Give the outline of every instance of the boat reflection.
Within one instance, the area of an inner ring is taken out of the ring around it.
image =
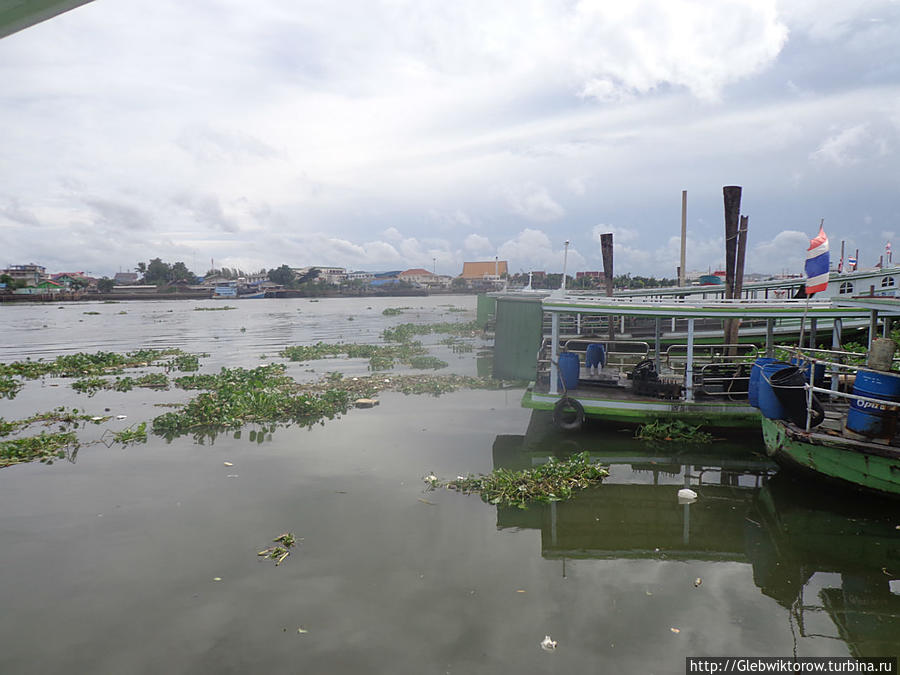
[[[592,457],[609,464],[610,475],[599,488],[584,491],[571,500],[522,510],[497,507],[497,527],[540,530],[542,557],[552,559],[638,559],[741,562],[752,566],[754,584],[788,611],[790,622],[801,637],[844,640],[853,656],[895,655],[900,645],[900,522],[895,503],[862,495],[851,500],[779,472],[760,447],[717,443],[706,446],[672,448],[654,447],[625,435],[580,436],[575,441],[554,431],[549,421],[533,418],[525,436],[497,436],[493,448],[494,468],[520,469],[586,449]],[[677,489],[688,485],[701,496],[694,504],[677,504]],[[821,632],[823,614],[836,626],[829,635]]]

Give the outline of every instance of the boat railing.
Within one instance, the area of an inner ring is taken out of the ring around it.
[[[587,338],[571,338],[562,343],[562,347],[565,351],[578,353],[581,357],[582,363],[589,344],[602,344],[606,353],[606,364],[620,366],[633,365],[647,358],[650,352],[650,347],[649,343],[642,341],[618,340],[599,340]]]
[[[694,368],[693,375],[694,384],[697,392],[704,395],[729,397],[731,399],[746,399],[748,394],[750,368],[749,364],[737,362],[724,362],[720,363],[708,363]]]
[[[746,362],[750,359],[755,359],[759,354],[759,350],[755,345],[747,344],[728,344],[700,345],[694,344],[693,349],[693,358],[694,362],[706,360],[711,363],[739,363]],[[672,344],[665,350],[664,362],[673,369],[683,368],[687,364],[688,344]]]
[[[805,430],[809,432],[812,426],[813,398],[816,393],[833,398],[845,399],[851,403],[860,402],[872,404],[884,410],[900,411],[900,401],[869,396],[840,390],[842,379],[847,387],[852,384],[849,376],[854,375],[863,363],[844,363],[845,359],[865,361],[866,355],[856,352],[811,348],[782,347],[783,351],[793,355],[802,370],[808,367],[807,380],[803,385],[807,398],[806,403],[807,410]],[[822,365],[829,369],[832,380],[830,388],[815,386],[815,371],[817,365]],[[821,354],[829,358],[819,358],[812,354]],[[899,359],[893,359],[896,364]]]

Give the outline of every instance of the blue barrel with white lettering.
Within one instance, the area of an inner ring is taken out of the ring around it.
[[[890,438],[894,435],[898,406],[890,404],[894,402],[900,404],[900,374],[859,368],[857,373],[852,393],[862,396],[878,399],[886,403],[878,403],[853,399],[848,414],[846,428],[857,433],[875,438]]]

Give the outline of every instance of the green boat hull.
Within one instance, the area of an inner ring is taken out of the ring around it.
[[[900,449],[873,443],[817,433],[807,433],[791,427],[786,422],[762,418],[762,432],[768,455],[782,466],[839,482],[843,485],[857,487],[887,495],[900,496]]]
[[[760,414],[748,404],[719,404],[649,399],[642,401],[611,396],[595,397],[570,393],[569,397],[581,403],[586,418],[611,422],[637,425],[658,421],[681,421],[692,425],[718,429],[758,429]],[[529,389],[523,395],[522,406],[530,409],[552,411],[562,396],[539,393]]]

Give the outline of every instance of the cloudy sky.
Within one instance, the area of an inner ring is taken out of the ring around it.
[[[255,270],[280,266],[331,265],[370,270],[422,267],[457,275],[464,260],[508,259],[510,270],[562,270],[563,242],[570,239],[569,269],[601,269],[599,233],[615,232],[617,272],[674,276],[678,260],[682,189],[688,191],[688,270],[720,267],[724,258],[722,186],[743,185],[742,213],[750,217],[748,271],[801,271],[806,247],[822,217],[835,252],[843,238],[869,267],[900,230],[900,2],[893,0],[839,2],[748,0],[452,0],[303,0],[296,2],[213,0],[98,0],[0,41],[0,266],[36,262],[52,270],[110,274],[154,257],[183,262],[200,274],[214,265]]]

